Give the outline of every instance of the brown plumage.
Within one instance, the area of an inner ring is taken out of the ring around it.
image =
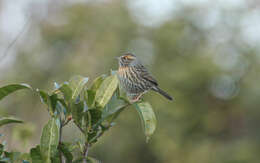
[[[119,66],[118,73],[117,73],[120,83],[125,90],[127,94],[130,98],[131,102],[135,102],[139,100],[143,94],[150,90],[156,91],[162,95],[166,98],[170,100],[173,100],[173,98],[165,92],[158,87],[158,84],[155,78],[151,76],[151,75],[147,70],[136,57],[136,56],[131,53],[128,53],[124,55],[119,57],[118,56]]]

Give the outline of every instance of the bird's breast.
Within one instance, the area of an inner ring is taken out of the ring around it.
[[[120,75],[122,77],[126,77],[126,72],[127,72],[129,68],[127,67],[119,67],[118,71],[118,75]]]

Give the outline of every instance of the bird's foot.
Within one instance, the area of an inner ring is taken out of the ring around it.
[[[143,94],[142,92],[141,94],[139,94],[130,99],[130,102],[133,103],[140,101]]]

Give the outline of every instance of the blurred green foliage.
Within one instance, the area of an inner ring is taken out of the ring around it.
[[[133,51],[143,61],[158,80],[161,87],[174,96],[176,100],[172,104],[156,94],[150,93],[145,96],[146,101],[151,102],[157,116],[158,128],[152,140],[147,145],[143,140],[138,118],[132,108],[126,110],[118,119],[118,123],[107,136],[100,140],[89,154],[105,162],[141,163],[145,162],[154,163],[191,163],[195,162],[206,163],[215,163],[219,162],[228,163],[250,163],[259,161],[258,153],[260,149],[259,132],[258,128],[260,112],[259,108],[260,102],[259,48],[248,43],[241,33],[242,18],[246,13],[239,10],[220,10],[220,21],[213,26],[204,26],[203,21],[208,15],[209,10],[202,10],[195,6],[186,7],[175,13],[173,18],[157,27],[148,27],[138,24],[128,11],[126,4],[120,1],[101,2],[77,3],[68,5],[56,4],[60,9],[50,4],[47,16],[42,20],[32,8],[33,18],[33,30],[29,31],[24,43],[18,49],[15,61],[9,70],[5,73],[3,81],[7,83],[16,82],[25,82],[30,84],[34,87],[45,89],[50,87],[54,81],[63,81],[76,74],[87,76],[92,80],[96,75],[117,67],[115,57],[127,51]],[[26,121],[42,126],[47,121],[47,115],[37,99],[33,100],[29,97],[21,93],[7,98],[1,106],[1,114],[9,113]],[[36,129],[34,137],[26,149],[17,142],[10,145],[11,149],[21,148],[25,151],[39,142],[38,137],[42,131]],[[72,127],[67,126],[64,130],[64,140],[75,140],[75,132]],[[143,48],[148,45],[152,45],[151,50]]]
[[[88,155],[89,151],[105,132],[115,125],[115,120],[124,109],[132,104],[128,100],[124,92],[119,86],[119,82],[115,71],[111,71],[111,75],[102,75],[94,80],[90,88],[87,88],[88,77],[76,76],[70,79],[69,82],[65,82],[61,85],[55,82],[54,84],[54,88],[50,93],[37,89],[34,91],[29,85],[21,84],[11,84],[6,86],[0,87],[0,94],[3,98],[12,93],[21,89],[30,89],[38,94],[42,103],[46,105],[47,110],[50,116],[48,121],[43,128],[40,140],[40,144],[35,147],[30,149],[30,153],[12,152],[14,151],[7,152],[5,148],[6,143],[0,143],[0,162],[15,162],[52,163],[59,163],[63,162],[72,163],[88,163],[99,163],[99,161],[93,158]],[[151,105],[147,102],[140,101],[140,102],[134,104],[141,118],[147,142],[155,131],[156,125],[156,119]],[[62,138],[63,133],[63,129],[71,120],[75,126],[81,132],[72,142],[64,142]],[[13,134],[20,143],[24,142],[25,146],[32,134],[32,126],[28,124],[23,126],[23,128],[17,128]],[[23,121],[14,118],[6,117],[0,119],[0,127],[11,123],[22,123]]]

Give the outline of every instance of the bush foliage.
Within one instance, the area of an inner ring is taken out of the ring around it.
[[[28,89],[36,92],[39,96],[42,103],[45,104],[47,110],[50,116],[48,121],[43,128],[40,140],[40,144],[30,150],[30,153],[8,152],[5,149],[5,143],[0,144],[0,156],[1,162],[21,162],[25,163],[29,162],[36,163],[59,163],[64,161],[69,163],[86,162],[94,163],[99,162],[97,159],[88,156],[88,151],[99,139],[108,130],[115,125],[115,120],[124,109],[133,104],[140,116],[146,138],[148,140],[154,132],[156,127],[156,118],[151,106],[148,102],[141,101],[137,103],[131,104],[120,87],[119,86],[117,76],[113,70],[110,75],[104,75],[97,77],[89,87],[88,84],[88,77],[76,76],[70,79],[69,82],[65,82],[61,84],[54,83],[54,88],[50,93],[43,90],[31,88],[28,84],[12,84],[0,88],[0,100],[14,92],[23,89]],[[75,142],[66,142],[62,141],[62,129],[71,122],[77,128],[81,134]],[[5,117],[0,119],[0,127],[7,124],[14,123],[21,123],[24,121],[11,117]]]

